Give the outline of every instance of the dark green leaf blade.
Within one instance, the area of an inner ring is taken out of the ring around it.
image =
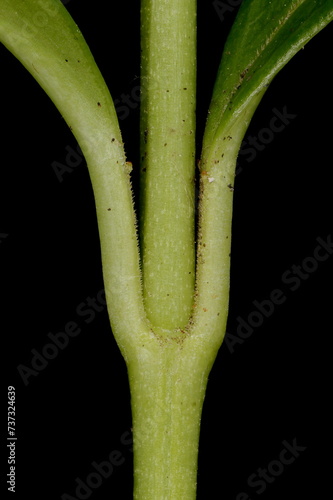
[[[214,89],[205,132],[204,143],[204,152],[215,148],[235,122],[244,115],[247,125],[268,86],[275,76],[290,59],[312,38],[333,19],[333,0],[244,0],[241,6],[225,46]]]

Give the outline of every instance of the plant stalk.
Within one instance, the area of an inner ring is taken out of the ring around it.
[[[141,0],[141,79],[142,91],[141,114],[141,211],[140,220],[144,302],[148,319],[155,326],[167,329],[182,328],[187,324],[192,310],[195,278],[194,224],[195,128],[196,60],[196,0]]]
[[[155,338],[152,344],[147,350],[145,357],[140,357],[135,363],[129,363],[129,376],[132,399],[131,403],[132,407],[134,447],[134,500],[194,500],[196,496],[197,465],[200,422],[202,407],[210,365],[199,349],[187,348],[186,342],[182,345],[172,341],[158,342]]]

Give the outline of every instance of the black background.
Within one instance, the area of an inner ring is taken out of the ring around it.
[[[293,290],[281,280],[284,273],[314,254],[318,236],[325,240],[332,234],[331,195],[332,100],[329,61],[333,30],[331,25],[313,39],[273,81],[252,121],[246,137],[255,136],[269,124],[275,109],[297,115],[249,163],[247,154],[240,155],[235,187],[230,308],[227,332],[235,335],[239,316],[246,320],[255,307],[252,301],[268,299],[273,289],[281,289],[287,299],[232,353],[224,342],[210,376],[203,413],[199,460],[198,499],[219,498],[234,500],[242,490],[252,499],[302,498],[305,493],[317,499],[325,492],[324,454],[327,377],[327,353],[332,329],[331,304],[332,256]],[[92,463],[106,460],[112,450],[120,450],[125,460],[88,498],[132,498],[132,456],[129,436],[131,420],[126,368],[110,329],[107,313],[103,307],[88,324],[76,308],[103,289],[99,244],[92,191],[84,160],[59,182],[51,165],[55,161],[65,163],[67,145],[75,150],[76,142],[53,104],[14,57],[1,45],[1,146],[0,195],[1,327],[2,349],[4,417],[1,432],[3,449],[6,436],[6,386],[16,386],[17,434],[16,450],[17,466],[16,498],[60,500],[64,492],[75,497],[76,477],[84,481],[93,470]],[[114,98],[122,104],[122,94],[130,94],[139,84],[139,2],[84,2],[72,0],[66,6],[83,32]],[[198,153],[214,79],[224,41],[238,9],[227,12],[222,22],[211,1],[198,2]],[[70,320],[78,323],[82,331],[25,386],[16,368],[19,364],[30,366],[33,348],[40,352],[49,341],[47,334],[61,332]],[[279,457],[284,440],[294,441],[307,448],[260,494],[246,483],[249,476]],[[134,163],[133,183],[137,186],[139,109],[134,99],[132,106],[120,122],[128,158]]]

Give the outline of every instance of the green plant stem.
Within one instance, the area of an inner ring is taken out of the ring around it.
[[[144,301],[148,319],[156,326],[167,329],[184,327],[188,322],[193,302],[195,262],[194,239],[194,186],[195,164],[195,102],[196,80],[196,0],[142,0],[141,15],[141,37],[142,59],[141,75],[143,92],[141,110],[141,218],[140,222]]]
[[[147,349],[144,357],[129,365],[129,377],[132,396],[132,407],[134,442],[134,500],[194,500],[196,496],[196,484],[199,434],[201,412],[210,365],[200,349],[194,349],[189,345],[182,345],[172,341],[157,342],[155,338],[153,344]]]

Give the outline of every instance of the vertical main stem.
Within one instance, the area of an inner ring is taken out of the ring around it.
[[[188,349],[172,342],[160,346],[156,340],[156,347],[145,345],[145,356],[129,364],[129,374],[133,423],[134,451],[134,500],[196,500],[197,469],[199,434],[201,413],[209,369],[211,364],[209,355],[202,356],[202,349],[192,346]]]
[[[195,273],[194,229],[195,119],[196,70],[196,0],[142,0],[141,13],[141,46],[142,54],[141,77],[142,87],[141,120],[141,242],[144,300],[147,316],[153,325],[167,329],[184,327],[188,322],[193,302]]]

